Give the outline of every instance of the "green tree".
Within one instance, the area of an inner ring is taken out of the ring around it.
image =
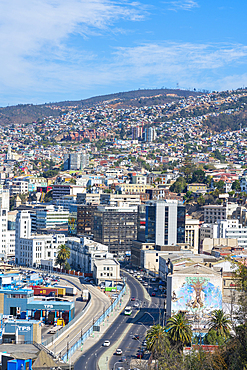
[[[192,183],[204,183],[205,181],[205,174],[203,170],[199,169],[198,169],[194,171],[192,175]]]
[[[205,199],[202,194],[197,198],[197,201],[198,205],[203,206],[205,203]]]
[[[209,326],[210,330],[215,330],[218,337],[219,336],[225,337],[229,336],[230,332],[231,322],[228,316],[224,314],[223,310],[219,309],[217,310],[215,310],[212,312]]]
[[[223,180],[219,180],[219,181],[214,183],[215,187],[219,190],[223,190],[224,188],[225,183],[224,182]]]
[[[184,345],[189,345],[191,342],[192,335],[192,331],[189,322],[182,313],[178,313],[170,318],[168,321],[167,326],[168,335],[172,343],[178,345],[179,350],[182,351]]]
[[[184,192],[187,185],[185,180],[184,177],[180,176],[182,177],[180,177],[170,186],[170,190],[173,192],[177,193],[181,193]]]
[[[56,260],[56,265],[60,265],[60,268],[65,267],[66,264],[68,259],[70,258],[70,249],[64,244],[63,244],[59,246],[58,249]]]
[[[155,325],[149,330],[148,331],[146,337],[147,345],[147,349],[151,352],[153,356],[155,355],[160,356],[164,350],[164,345],[167,340],[167,338],[165,328],[160,325]]]
[[[241,190],[240,181],[239,180],[235,180],[232,184],[232,190],[239,191]]]
[[[218,335],[216,331],[212,329],[206,334],[206,335],[204,339],[204,343],[206,344],[213,345],[223,345],[225,343],[226,337],[222,336],[223,335]]]

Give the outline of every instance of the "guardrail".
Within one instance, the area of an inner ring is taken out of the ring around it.
[[[116,306],[120,303],[121,306],[121,301],[122,297],[125,292],[126,288],[126,285],[124,285],[121,291],[118,296],[114,301],[102,315],[95,321],[93,320],[92,324],[85,332],[84,330],[88,325],[83,328],[80,333],[79,333],[69,342],[67,342],[66,346],[61,350],[58,357],[65,362],[69,360],[69,359],[77,349],[83,346],[83,344],[86,340],[94,331],[95,330],[93,330],[95,326],[99,326],[110,314]]]

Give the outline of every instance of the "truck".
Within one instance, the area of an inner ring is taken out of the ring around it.
[[[65,286],[59,285],[54,285],[55,288],[64,289],[65,289],[66,295],[73,296],[77,294],[77,289],[76,287],[64,285]]]
[[[82,290],[82,300],[84,301],[88,301],[89,297],[89,291],[87,290]]]

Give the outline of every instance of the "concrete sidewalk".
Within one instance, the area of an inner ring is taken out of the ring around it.
[[[79,349],[73,354],[71,358],[71,362],[75,363],[80,356],[81,356],[96,343],[101,340],[101,339],[112,324],[124,309],[130,299],[130,290],[127,284],[125,294],[123,295],[122,302],[118,304],[110,315],[105,321],[100,324],[100,332],[94,332],[86,341],[81,347],[81,349]]]

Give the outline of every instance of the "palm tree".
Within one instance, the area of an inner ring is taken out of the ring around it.
[[[173,344],[177,344],[179,348],[181,352],[184,345],[189,345],[191,342],[192,335],[192,331],[189,322],[185,317],[183,313],[177,313],[177,314],[173,316],[168,320],[167,327],[168,334],[170,339]]]
[[[147,348],[153,355],[155,354],[160,355],[163,351],[164,350],[167,339],[165,328],[160,325],[155,325],[149,330],[148,331],[146,337],[147,344]]]
[[[61,269],[62,268],[70,257],[70,250],[65,244],[61,244],[58,248],[58,252],[56,258],[56,262],[55,262],[58,266],[59,264]]]
[[[211,318],[209,328],[210,328],[209,331],[211,330],[215,330],[218,336],[224,336],[224,337],[228,336],[230,332],[231,322],[230,318],[226,315],[224,314],[223,310],[219,309],[218,310],[214,310],[211,315]]]

